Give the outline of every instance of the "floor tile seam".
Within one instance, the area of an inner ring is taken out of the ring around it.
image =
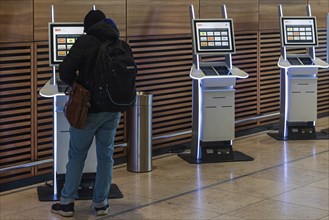
[[[178,203],[174,201],[172,203],[177,205],[194,209],[197,209],[209,212],[217,213],[223,215],[227,215],[227,214],[235,211],[236,210],[240,209],[256,204],[264,201],[270,199],[268,198],[260,197],[256,196],[252,196],[244,194],[242,194],[243,195],[248,196],[259,199],[259,200],[246,204],[236,209],[230,211],[224,212],[218,212],[213,210],[207,209],[196,207],[191,206]],[[241,194],[236,192],[231,192],[229,193],[237,194]],[[156,204],[155,205],[156,207]]]
[[[298,161],[317,155],[318,155],[329,152],[329,150],[324,150],[326,151],[317,152],[316,154],[312,154],[308,155],[288,161],[269,167],[260,170],[254,171],[250,173],[224,180],[211,184],[188,191],[178,194],[161,199],[154,201],[126,210],[116,213],[110,215],[110,217],[114,217],[135,210],[150,206],[169,200],[176,198],[193,193],[199,191],[207,189],[216,186],[226,183],[230,181],[239,179],[256,174],[260,172],[262,172],[266,171],[292,163]]]
[[[226,192],[227,191],[233,194],[237,194],[245,196],[249,196],[250,197],[262,199],[264,200],[269,199],[274,197],[279,196],[283,194],[300,188],[301,187],[306,187],[304,186],[297,186],[296,184],[296,187],[283,192],[277,193],[279,194],[267,195],[251,195],[250,193],[246,193],[238,191],[234,191],[226,190],[222,189],[210,188],[210,190],[214,190]],[[274,182],[282,183],[284,182],[276,181]],[[273,181],[275,180],[270,180]]]
[[[233,213],[240,210],[240,209],[244,209],[248,207],[254,206],[255,204],[262,203],[266,201],[282,203],[287,204],[296,205],[294,206],[299,206],[307,208],[314,209],[320,211],[327,211],[328,213],[328,210],[321,209],[313,207],[293,203],[284,201],[276,200],[270,198],[266,198],[260,201],[258,201],[254,203],[249,204],[243,207],[241,207],[235,210],[227,212],[228,213],[226,213],[222,215],[227,215],[235,217],[239,217],[240,216],[236,216],[231,213]],[[325,215],[320,218],[321,219],[327,216],[328,215]]]
[[[9,211],[11,212],[5,215],[0,215],[0,219],[7,217],[11,217],[10,216],[22,213],[26,213],[28,211],[35,210],[33,209],[38,209],[44,207],[49,207],[49,204],[42,204],[44,205],[39,205],[35,207],[29,207],[29,208],[17,211]]]
[[[310,171],[316,172],[319,170],[317,169],[311,168],[307,168],[299,167],[299,165],[297,165],[297,166],[293,164],[289,164],[289,167],[293,168],[302,169]],[[329,167],[325,167],[325,165],[323,170],[321,170],[321,172],[329,174]],[[328,160],[328,164],[329,166],[329,162]]]
[[[2,196],[4,196],[17,193],[24,192],[24,191],[33,189],[38,187],[39,186],[45,184],[43,183],[39,183],[37,184],[32,185],[28,186],[27,186],[20,188],[10,190],[1,192],[0,195],[0,200]]]
[[[294,205],[301,206],[306,208],[310,208],[319,210],[320,211],[325,211],[329,213],[329,208],[328,210],[315,207],[304,205],[302,204],[298,204],[293,202],[278,200],[272,199],[274,198],[269,198],[268,200],[272,201],[285,203]],[[323,217],[325,217],[324,215]]]
[[[293,188],[288,190],[275,195],[269,197],[268,199],[276,200],[273,198],[290,192],[297,190],[301,188],[308,187],[319,189],[323,189],[324,188],[319,188],[311,186],[308,186],[313,183],[314,183],[315,182],[309,183],[303,185],[299,185],[293,184],[297,186]],[[325,190],[329,192],[329,190],[325,189],[323,190]]]
[[[269,200],[269,198],[263,198],[262,200],[251,203],[244,206],[236,209],[234,210],[229,211],[223,214],[223,215],[227,215],[235,217],[239,217],[240,216],[236,216],[229,213],[232,213],[238,211],[238,210],[246,208],[254,205],[259,203],[263,203],[265,201]]]
[[[273,198],[276,197],[277,197],[290,192],[300,189],[300,188],[309,187],[317,189],[321,189],[329,192],[329,190],[327,189],[314,187],[312,186],[308,186],[312,183],[308,183],[308,184],[297,186],[299,187],[294,188],[278,194],[276,195],[274,195],[268,198],[267,199],[275,201],[278,201],[288,203],[295,204],[291,202],[284,201],[277,199]],[[296,204],[297,205],[302,205],[300,204]],[[305,207],[309,207],[311,206],[307,206]],[[315,207],[310,207],[313,208]],[[326,211],[328,211],[327,209]]]
[[[258,198],[268,199],[272,199],[274,197],[280,196],[280,195],[291,192],[297,190],[301,188],[308,187],[316,189],[328,191],[329,193],[329,189],[323,188],[324,187],[310,186],[310,185],[316,182],[321,181],[322,181],[328,178],[329,177],[324,177],[324,178],[311,183],[307,183],[302,185],[293,184],[291,185],[294,185],[293,188],[287,190],[283,192],[281,192],[277,194],[270,195],[265,197],[266,196],[258,196],[253,195],[253,197]],[[232,191],[228,191],[231,193],[239,194],[247,196],[251,196],[251,195],[247,193]],[[278,181],[276,180],[270,180],[272,181],[282,183],[286,183],[284,182]],[[216,188],[215,190],[217,190]],[[221,191],[223,191],[222,189]]]

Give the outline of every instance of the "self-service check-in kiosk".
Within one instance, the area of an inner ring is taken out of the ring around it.
[[[253,160],[249,156],[237,151],[233,151],[232,144],[235,137],[235,90],[234,88],[237,78],[247,78],[248,74],[232,65],[232,59],[231,54],[235,52],[233,20],[227,18],[226,9],[225,5],[222,6],[223,19],[195,19],[193,5],[190,6],[191,21],[193,40],[193,64],[190,73],[192,80],[192,132],[191,153],[184,154],[179,154],[178,156],[190,163],[196,163],[247,160]],[[209,56],[220,61],[204,61],[201,59],[209,60]]]
[[[63,60],[78,37],[85,33],[83,23],[57,22],[51,22],[48,27],[49,29],[49,62],[53,69],[53,76],[41,89],[39,93],[42,97],[53,98],[53,129],[54,133],[53,138],[54,145],[53,150],[53,185],[51,190],[48,186],[44,187],[38,187],[39,201],[59,200],[60,192],[63,184],[66,171],[66,165],[68,161],[69,137],[69,128],[70,126],[64,115],[63,110],[67,98],[64,92],[68,86],[60,80],[58,75],[56,72],[56,68]],[[91,146],[85,162],[81,184],[78,191],[78,199],[88,199],[92,197],[92,193],[95,177],[97,162],[95,139]],[[119,198],[122,197],[121,193],[113,183],[111,186],[110,196]],[[119,194],[113,195],[114,191]]]
[[[280,110],[279,133],[269,133],[270,136],[278,140],[320,139],[327,139],[329,136],[315,131],[315,123],[317,119],[317,76],[318,68],[328,68],[328,64],[315,56],[315,48],[318,44],[316,18],[311,15],[310,5],[307,6],[307,12],[308,16],[299,16],[297,17],[283,16],[281,4],[279,6],[280,23],[281,33],[281,55],[278,62],[280,69]],[[302,54],[290,54],[288,49],[305,49],[306,52]]]

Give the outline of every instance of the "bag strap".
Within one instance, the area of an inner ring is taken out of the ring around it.
[[[99,67],[99,65],[102,49],[105,49],[103,48],[107,46],[107,45],[111,43],[112,39],[109,39],[104,42],[103,43],[98,40],[95,36],[91,35],[90,35],[93,40],[99,45],[99,48],[97,56],[96,63],[93,73],[91,88],[91,89],[90,93],[92,97],[92,95],[94,88],[95,81],[96,75],[96,73]]]

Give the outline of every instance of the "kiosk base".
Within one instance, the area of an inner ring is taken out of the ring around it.
[[[183,159],[189,163],[195,164],[204,163],[212,163],[225,162],[246,161],[251,161],[254,159],[253,158],[238,151],[233,151],[231,141],[214,141],[206,142],[200,141],[200,144],[202,159],[196,159],[195,155],[189,154],[178,154],[179,157]]]
[[[287,129],[288,133],[286,137],[283,136],[283,132],[280,132],[280,129],[278,133],[268,133],[268,135],[277,140],[314,140],[329,139],[329,134],[322,130],[321,132],[316,132],[315,127],[315,126],[308,123],[289,123]]]
[[[186,153],[178,154],[179,157],[191,164],[210,163],[230,162],[248,161],[252,161],[255,160],[251,157],[241,152],[237,151],[232,151],[233,157],[226,157],[228,158],[222,157],[210,157],[200,160],[197,159],[191,154]]]
[[[316,132],[314,136],[310,137],[311,136],[305,136],[301,135],[297,136],[289,136],[284,138],[283,134],[279,133],[267,133],[268,135],[277,140],[284,140],[282,141],[289,140],[324,140],[329,139],[329,133],[321,132]]]
[[[37,187],[37,189],[39,201],[57,201],[61,198],[59,198],[60,195],[60,191],[58,191],[59,193],[58,195],[53,194],[53,187],[49,185],[44,185],[46,186],[41,186]],[[93,195],[93,189],[86,188],[82,188],[78,190],[78,196],[77,200],[91,200]],[[123,195],[116,184],[111,184],[111,185],[108,197],[110,199],[123,198]]]
[[[58,195],[54,195],[54,193],[53,186],[49,185],[41,186],[37,188],[38,192],[39,201],[55,201],[59,200],[60,193],[63,187],[65,178],[65,174],[57,174],[57,189]],[[77,200],[87,200],[92,199],[95,180],[95,173],[84,173],[82,177],[80,185],[78,191],[78,195]],[[108,198],[122,198],[123,196],[121,192],[116,184],[111,184],[111,186],[109,192]]]
[[[207,161],[226,160],[234,160],[234,153],[232,148],[231,141],[208,141],[206,142],[200,141],[200,145],[201,149],[202,160]]]

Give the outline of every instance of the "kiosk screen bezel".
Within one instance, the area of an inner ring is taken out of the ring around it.
[[[74,23],[70,22],[53,22],[48,24],[49,32],[49,58],[50,66],[55,66],[60,64],[69,51],[72,45],[73,45],[77,38],[84,34],[84,28],[83,23],[77,23],[79,22]]]
[[[281,34],[281,45],[284,47],[311,47],[318,46],[318,39],[317,32],[316,17],[312,17],[309,16],[305,17],[282,17],[280,18]],[[296,39],[289,40],[288,34],[295,35],[299,35],[296,37],[298,37],[302,34],[306,36],[307,38],[307,33],[309,33],[311,38],[308,40],[309,39],[294,40]],[[289,25],[293,27],[290,28],[303,28],[303,30],[289,31],[287,29]],[[309,26],[310,30],[304,30],[308,27],[305,26]]]
[[[193,19],[192,22],[193,44],[195,54],[227,54],[236,52],[235,47],[234,33],[233,24],[233,19]],[[222,37],[221,39],[222,34],[228,35],[224,42],[227,42],[227,46],[216,46],[215,44],[222,44],[223,42]],[[208,44],[209,40],[208,35],[208,31],[211,35],[212,33],[210,42],[214,45],[208,46],[201,46],[201,42]],[[206,32],[207,36],[200,36],[202,32]],[[216,33],[218,33],[218,42],[216,42]],[[205,29],[207,31],[201,31]]]

